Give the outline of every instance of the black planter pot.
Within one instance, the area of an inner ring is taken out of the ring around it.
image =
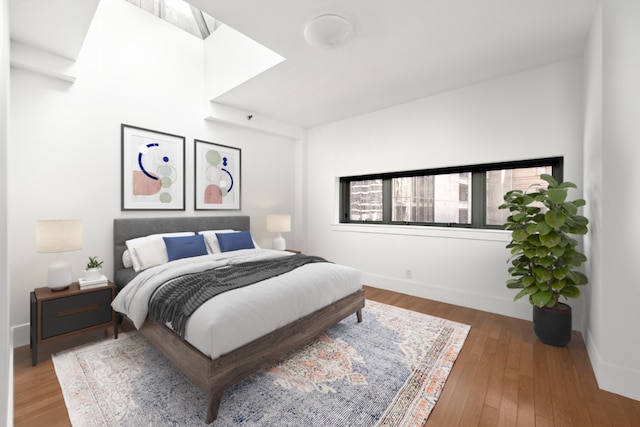
[[[549,308],[545,307],[541,308],[533,305],[533,319],[534,331],[539,340],[544,343],[549,345],[561,347],[567,345],[571,339],[572,323],[572,312],[571,307],[563,303],[558,303],[554,308]]]

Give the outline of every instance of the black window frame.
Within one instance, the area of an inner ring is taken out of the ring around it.
[[[549,157],[545,158],[503,162],[438,168],[418,170],[340,177],[339,182],[339,223],[351,224],[394,225],[426,226],[447,227],[479,229],[503,229],[502,225],[494,225],[486,224],[486,172],[496,170],[552,166],[552,176],[559,182],[563,182],[563,171],[564,157]],[[471,224],[422,222],[391,221],[392,213],[392,187],[391,183],[393,178],[460,173],[471,172],[472,176],[471,183]],[[353,181],[372,180],[381,178],[383,182],[383,219],[379,221],[350,220],[350,184]]]

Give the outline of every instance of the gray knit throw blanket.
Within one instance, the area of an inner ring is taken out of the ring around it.
[[[211,298],[224,292],[250,285],[269,278],[281,275],[308,263],[329,262],[319,257],[298,254],[272,260],[258,261],[242,263],[206,270],[202,272],[185,275],[169,280],[156,291],[151,300],[149,310],[149,316],[154,320],[162,324],[170,323],[175,333],[182,338],[184,338],[186,322],[190,315],[205,302]]]

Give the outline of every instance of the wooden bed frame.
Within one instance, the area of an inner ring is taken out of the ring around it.
[[[327,329],[355,312],[358,322],[362,322],[362,309],[365,305],[364,290],[360,290],[334,303],[306,316],[216,359],[211,359],[173,333],[169,328],[148,318],[140,329],[141,333],[185,374],[187,378],[203,390],[209,397],[206,424],[212,423],[216,419],[224,390],[254,373],[264,366],[277,360],[282,356],[317,337]],[[126,240],[137,237],[164,232],[189,231],[197,232],[204,230],[230,228],[241,230],[249,230],[249,217],[241,216],[232,217],[198,217],[135,219],[114,219],[114,277],[124,277],[118,271],[123,269],[122,260],[123,245]],[[127,283],[115,283],[121,288]]]

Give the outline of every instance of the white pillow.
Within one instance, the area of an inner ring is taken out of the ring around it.
[[[123,266],[126,268],[130,268],[133,266],[132,261],[131,254],[129,250],[128,249],[123,252],[122,259]]]
[[[136,273],[152,266],[168,262],[168,255],[162,237],[168,236],[175,237],[196,235],[192,232],[179,232],[175,233],[169,233],[155,234],[138,238],[127,240],[126,245],[130,253],[133,268]]]
[[[168,255],[163,239],[151,239],[135,247],[135,251],[140,265],[140,270],[144,270],[148,268],[168,262]]]

